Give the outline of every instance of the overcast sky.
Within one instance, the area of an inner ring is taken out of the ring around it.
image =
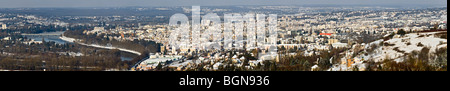
[[[426,5],[433,5],[446,6],[447,0],[0,0],[0,8],[10,8],[33,7],[117,7],[140,6],[190,6],[194,5],[207,6],[214,6],[235,5],[310,5],[314,4],[333,5],[401,5],[405,6]]]

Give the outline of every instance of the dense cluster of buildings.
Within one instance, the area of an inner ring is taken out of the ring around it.
[[[279,32],[281,36],[279,37],[280,44],[301,44],[310,45],[307,50],[316,49],[328,49],[319,45],[336,45],[333,47],[344,46],[341,42],[346,42],[349,33],[355,33],[359,34],[363,33],[373,35],[379,35],[388,34],[402,29],[406,31],[419,31],[432,28],[436,25],[438,25],[438,28],[446,28],[447,16],[447,9],[424,9],[416,10],[379,10],[375,11],[369,10],[364,10],[336,12],[309,14],[302,13],[294,15],[287,15],[280,18],[278,23],[280,28]]]
[[[308,13],[287,14],[279,15],[278,20],[278,30],[277,46],[279,50],[295,50],[291,52],[294,54],[301,50],[305,56],[316,54],[321,50],[329,50],[335,48],[351,48],[357,45],[363,44],[355,41],[359,37],[368,35],[379,36],[383,36],[387,34],[395,33],[399,30],[404,30],[409,32],[425,30],[435,28],[446,29],[447,23],[447,8],[433,8],[431,9],[410,9],[402,10],[396,9],[374,10],[358,10],[330,12]],[[175,55],[178,57],[167,57],[163,56],[154,58],[149,58],[150,61],[145,61],[139,64],[136,68],[141,70],[152,69],[160,62],[171,61],[175,62],[165,63],[167,67],[173,67],[177,69],[182,70],[196,64],[205,63],[211,64],[203,67],[207,69],[215,70],[226,61],[230,61],[237,66],[241,66],[245,57],[237,57],[245,54],[243,52],[234,54],[227,54],[232,49],[225,49],[219,48],[227,45],[214,42],[206,42],[202,43],[197,41],[188,41],[202,46],[199,47],[174,48],[170,45],[171,28],[167,25],[139,25],[139,27],[131,28],[117,27],[114,29],[105,29],[102,27],[97,27],[93,30],[83,32],[86,34],[105,34],[105,38],[120,40],[133,40],[138,39],[155,41],[164,45],[161,48],[161,55]],[[250,54],[256,56],[258,60],[250,60],[247,69],[265,60],[270,60],[277,59],[279,55],[263,55],[271,53],[265,53],[269,48],[249,48],[244,51],[258,50],[258,54]],[[198,40],[221,41],[227,41],[216,38],[221,34],[211,34],[215,37],[202,37]],[[179,59],[184,56],[196,56],[196,59]],[[189,37],[184,37],[183,40],[193,40]],[[200,34],[198,33],[187,33],[190,35]],[[235,46],[244,47],[244,45],[233,45]],[[206,27],[200,27],[202,31]],[[235,35],[223,35],[226,36],[237,36]],[[244,41],[234,41],[237,42],[246,42]],[[270,41],[268,39],[263,40]],[[231,57],[231,60],[227,59]],[[213,48],[218,46],[218,48]]]

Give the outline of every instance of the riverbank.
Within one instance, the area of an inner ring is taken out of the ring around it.
[[[110,47],[98,45],[92,44],[88,44],[76,42],[77,40],[77,39],[64,36],[63,34],[60,38],[61,39],[65,41],[72,42],[82,45],[93,47],[107,49],[118,49],[118,50],[127,52],[139,55],[141,55],[141,53],[136,51],[127,49],[114,47]]]

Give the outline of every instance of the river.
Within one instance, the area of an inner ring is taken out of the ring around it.
[[[46,42],[52,41],[58,44],[73,43],[74,38],[70,38],[62,36],[61,36],[64,32],[65,31],[61,31],[59,32],[47,32],[35,34],[22,34],[22,36],[29,38],[27,39],[32,39],[35,41],[42,41],[43,38]],[[122,61],[129,61],[133,59],[133,58],[138,56],[140,53],[135,51],[119,48],[118,48],[121,52],[121,57],[120,57]],[[109,49],[115,49],[112,47],[108,47],[97,45],[91,45],[80,43],[78,43],[82,45],[89,46],[98,48]]]
[[[47,42],[51,41],[56,43],[58,44],[73,43],[71,42],[65,41],[61,39],[60,38],[61,34],[65,33],[63,32],[65,31],[61,31],[59,32],[47,32],[35,34],[22,34],[22,36],[27,37],[29,39],[33,39],[35,41],[42,41],[43,38],[46,42]]]

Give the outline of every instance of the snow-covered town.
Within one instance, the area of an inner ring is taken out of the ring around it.
[[[123,8],[113,10],[125,11],[132,10],[138,11],[155,10],[155,12],[171,12],[145,16],[125,15],[99,16],[93,15],[75,16],[51,16],[15,13],[0,13],[0,25],[3,32],[1,39],[6,44],[2,49],[2,55],[17,55],[21,53],[30,51],[16,51],[17,48],[27,48],[21,46],[30,46],[35,47],[45,53],[50,51],[60,56],[67,55],[71,57],[100,56],[105,55],[92,55],[91,53],[104,52],[99,50],[107,50],[122,53],[110,54],[109,56],[115,55],[114,60],[119,59],[124,62],[116,62],[119,67],[106,68],[98,67],[103,70],[117,70],[150,71],[157,70],[182,71],[199,70],[203,71],[244,70],[279,70],[324,71],[347,71],[376,69],[383,70],[381,66],[391,61],[401,63],[405,60],[413,60],[409,56],[419,54],[423,51],[427,51],[429,57],[425,58],[412,56],[421,60],[435,60],[426,62],[438,70],[447,68],[433,61],[439,60],[446,64],[446,59],[432,57],[439,57],[430,55],[447,54],[440,51],[447,48],[446,36],[447,28],[447,7],[411,8],[373,7],[349,7],[341,6],[319,7],[291,6],[237,6],[233,8],[221,7],[199,7],[200,18],[209,13],[215,13],[223,19],[225,14],[243,15],[251,15],[263,13],[268,15],[263,19],[268,22],[259,23],[257,18],[253,18],[241,24],[226,22],[218,26],[210,26],[203,24],[209,20],[188,21],[200,23],[187,26],[183,26],[185,35],[173,35],[180,31],[173,31],[178,27],[173,27],[169,23],[171,16],[180,10],[187,14],[195,11],[190,10],[193,6],[186,7],[148,8]],[[276,19],[276,28],[270,27],[254,27],[247,25],[252,22],[269,26],[271,19]],[[243,33],[236,33],[238,29],[231,29],[232,33],[225,33],[224,29],[228,29],[228,25],[234,25],[231,27],[242,27]],[[256,36],[262,34],[270,34],[272,29],[276,31],[275,38],[271,35],[266,37]],[[51,47],[38,47],[33,45],[48,46],[48,41],[56,43]],[[267,46],[261,45],[259,41],[275,44]],[[51,11],[55,9],[36,9],[36,11]],[[78,50],[71,50],[70,47],[82,47]],[[247,32],[254,30],[264,30],[264,32]],[[178,38],[182,41],[170,41],[174,38]],[[270,14],[276,14],[276,18],[269,17]],[[196,27],[201,31],[191,31]],[[19,46],[15,45],[16,42],[23,43]],[[25,12],[19,8],[16,12]],[[31,52],[34,56],[38,57],[37,53]],[[3,11],[11,11],[11,9],[3,9]],[[47,67],[38,67],[42,70]],[[203,36],[198,38],[192,36]]]
[[[430,47],[431,53],[440,48],[446,48],[446,39],[433,37],[435,33],[441,33],[446,31],[418,33],[419,32],[432,29],[447,29],[447,8],[433,8],[429,9],[406,9],[402,10],[392,9],[368,9],[348,11],[325,12],[286,14],[278,17],[278,32],[277,45],[280,52],[275,55],[267,55],[268,50],[251,48],[244,50],[214,50],[202,48],[199,49],[194,47],[175,49],[169,45],[169,37],[171,33],[170,29],[168,25],[140,25],[134,28],[127,28],[117,27],[114,29],[105,29],[102,27],[97,27],[93,30],[83,31],[86,35],[95,34],[99,35],[105,34],[104,38],[119,40],[149,40],[158,42],[163,44],[159,53],[151,54],[150,58],[145,60],[132,69],[148,70],[156,68],[157,64],[163,67],[175,68],[177,70],[186,70],[202,63],[204,70],[218,70],[220,65],[231,64],[237,67],[252,69],[266,60],[272,60],[279,62],[280,56],[302,54],[306,56],[320,55],[320,51],[330,51],[334,48],[344,48],[349,49],[339,54],[346,55],[340,58],[332,58],[339,60],[338,63],[329,62],[333,64],[329,69],[322,69],[336,71],[353,70],[353,66],[358,66],[360,70],[364,70],[365,65],[363,62],[368,60],[376,62],[381,62],[387,59],[392,59],[399,62],[403,60],[405,55],[415,51],[420,51],[424,46],[417,47],[418,43],[427,47]],[[409,34],[404,35],[397,35],[398,31],[404,31]],[[383,40],[383,38],[393,34],[393,38],[389,40]],[[205,46],[214,46],[213,43],[199,43]],[[385,43],[395,45],[393,46],[385,46],[379,45]],[[243,55],[249,55],[256,58],[250,59]],[[315,69],[318,64],[314,64],[311,69]],[[370,53],[366,53],[369,48],[373,49]],[[352,50],[363,50],[363,52],[356,52]],[[378,48],[371,48],[376,45]],[[244,40],[236,42],[246,42]],[[244,64],[244,60],[249,61]],[[226,36],[235,36],[233,35],[223,35]],[[278,7],[280,10],[284,7]],[[192,27],[197,26],[201,25],[193,25]]]

